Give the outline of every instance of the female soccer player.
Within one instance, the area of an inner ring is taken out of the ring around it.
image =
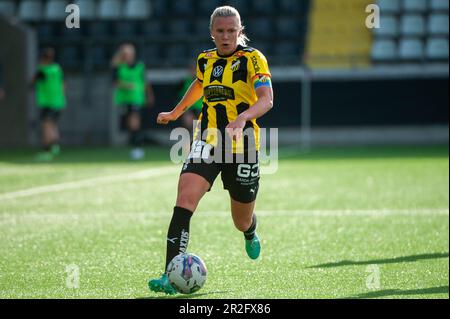
[[[126,43],[120,46],[119,50],[113,58],[112,64],[114,69],[114,86],[115,84],[114,100],[115,104],[123,109],[126,114],[126,124],[129,134],[129,142],[133,148],[130,153],[131,159],[136,160],[142,159],[145,154],[142,148],[141,119],[141,111],[145,105],[151,107],[154,103],[154,95],[151,85],[146,83],[145,72],[146,69],[144,63],[136,61],[135,47],[131,44]]]
[[[42,126],[42,142],[44,151],[37,155],[37,160],[42,161],[48,161],[52,160],[54,156],[60,154],[59,137],[59,131],[57,122],[59,118],[61,110],[65,109],[66,103],[64,84],[64,77],[63,72],[59,64],[55,63],[55,50],[49,46],[43,50],[37,72],[33,80],[33,84],[36,92],[36,103],[40,110],[40,115]]]
[[[190,155],[183,166],[179,179],[177,199],[167,236],[166,269],[173,257],[186,251],[188,245],[190,220],[201,198],[212,186],[216,177],[220,172],[224,188],[229,191],[232,217],[236,228],[244,234],[246,254],[253,260],[260,256],[260,241],[256,233],[257,221],[254,210],[259,183],[259,167],[257,157],[259,145],[259,128],[255,121],[273,107],[273,95],[268,64],[262,53],[255,49],[245,46],[248,39],[244,34],[239,12],[234,7],[224,6],[215,9],[210,18],[210,33],[217,48],[200,53],[197,62],[197,78],[192,84],[186,94],[171,112],[163,112],[158,115],[157,122],[162,125],[174,120],[203,95],[203,106]],[[173,294],[177,291],[169,283],[166,271],[160,278],[149,281],[149,287],[152,291]],[[216,156],[221,150],[225,156],[232,151],[232,162],[223,162],[223,156]],[[239,154],[244,154],[244,161],[236,162]],[[251,152],[256,153],[256,158],[251,159]]]

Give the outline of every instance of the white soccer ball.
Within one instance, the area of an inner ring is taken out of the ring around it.
[[[172,286],[179,292],[185,294],[193,293],[199,290],[205,283],[207,276],[207,269],[200,257],[190,253],[186,253],[184,254],[179,254],[172,259],[167,268],[168,278]]]

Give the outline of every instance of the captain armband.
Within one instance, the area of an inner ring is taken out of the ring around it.
[[[271,79],[269,75],[259,74],[261,75],[256,75],[254,78],[253,83],[255,90],[260,87],[272,87]]]

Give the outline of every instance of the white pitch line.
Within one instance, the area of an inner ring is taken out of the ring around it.
[[[162,176],[167,174],[174,173],[180,169],[172,166],[168,167],[155,168],[134,172],[124,173],[115,175],[105,176],[93,178],[70,182],[61,183],[50,185],[36,187],[17,191],[0,194],[0,201],[3,200],[14,199],[55,192],[88,187],[93,187],[107,183],[124,182],[138,180],[143,180],[152,177]]]

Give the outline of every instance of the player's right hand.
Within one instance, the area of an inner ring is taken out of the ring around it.
[[[158,124],[167,124],[171,121],[175,121],[176,119],[173,114],[172,112],[162,112],[158,114],[157,121]]]

